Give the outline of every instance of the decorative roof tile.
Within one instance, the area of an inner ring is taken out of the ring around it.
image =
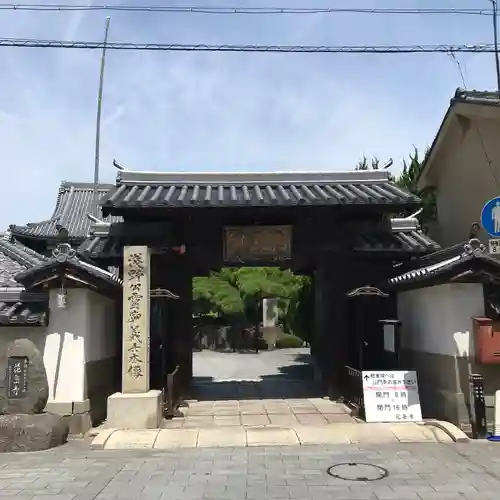
[[[87,216],[88,213],[97,213],[97,217],[102,217],[100,207],[94,208],[93,187],[92,183],[69,182],[63,181],[60,187],[56,204],[52,217],[45,221],[30,223],[24,226],[11,225],[10,230],[14,235],[27,237],[50,238],[56,238],[61,236],[66,230],[69,239],[83,240],[87,235],[91,222]],[[113,186],[108,184],[98,184],[98,193],[100,200]],[[111,216],[104,219],[110,221],[117,221],[122,219],[120,218]]]
[[[419,198],[395,185],[390,179],[387,171],[314,172],[252,173],[221,173],[217,174],[149,172],[119,170],[116,185],[102,199],[103,214],[110,214],[113,210],[122,208],[153,207],[173,208],[180,207],[217,207],[300,206],[356,205],[372,204],[387,205],[410,205],[420,203]]]

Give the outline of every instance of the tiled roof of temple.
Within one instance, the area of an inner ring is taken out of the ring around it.
[[[407,288],[416,288],[420,286],[433,285],[446,282],[453,278],[453,282],[481,281],[481,277],[487,276],[489,281],[493,278],[500,283],[500,261],[489,256],[484,245],[478,239],[472,239],[468,242],[453,246],[430,254],[418,260],[418,267],[411,269],[406,268],[405,271],[389,280],[389,285],[396,289]]]
[[[9,228],[13,235],[25,237],[50,238],[56,238],[61,236],[61,230],[67,230],[69,239],[82,240],[86,238],[91,222],[87,217],[87,213],[96,213],[99,218],[103,217],[100,208],[95,209],[93,199],[93,183],[70,182],[64,181],[60,187],[55,208],[52,217],[45,221],[30,223],[24,226],[12,225]],[[113,186],[108,184],[99,184],[98,189],[99,198],[102,198],[109,190]],[[104,219],[110,221],[119,221],[121,218],[111,216]]]
[[[19,287],[19,283],[14,279],[15,275],[46,260],[44,256],[23,245],[16,241],[8,234],[6,235],[0,235],[0,287]]]
[[[114,209],[140,207],[226,207],[230,208],[268,206],[309,206],[373,204],[384,205],[410,205],[420,203],[418,197],[396,186],[390,179],[387,171],[311,172],[255,173],[192,173],[146,172],[119,170],[116,185],[102,199],[103,214],[108,214]]]
[[[16,325],[45,325],[47,321],[48,305],[48,295],[44,293],[31,294],[26,292],[16,280],[14,276],[46,261],[45,257],[14,240],[10,235],[0,235],[0,324],[9,326]]]

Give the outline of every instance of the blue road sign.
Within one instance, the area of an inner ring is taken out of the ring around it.
[[[482,210],[481,217],[481,223],[486,232],[491,236],[496,237],[500,237],[500,197],[496,197],[485,204]]]

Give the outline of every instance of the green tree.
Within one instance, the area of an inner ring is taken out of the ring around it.
[[[365,155],[358,162],[356,166],[355,165],[355,170],[359,170],[363,171],[370,170],[379,170],[380,168],[380,161],[377,157],[373,157],[369,163]]]
[[[397,185],[421,198],[423,206],[423,210],[419,216],[419,220],[424,224],[436,219],[436,198],[435,191],[431,189],[419,189],[417,185],[418,179],[424,165],[424,161],[429,151],[429,147],[426,151],[424,158],[421,158],[418,149],[414,147],[414,151],[409,156],[408,160],[403,160],[403,167],[400,175],[395,178],[391,176],[390,177]],[[380,162],[376,156],[369,162],[364,155],[355,166],[355,170],[380,170]],[[403,216],[412,215],[408,211]]]
[[[432,189],[419,189],[417,184],[424,165],[424,161],[428,154],[429,148],[427,150],[423,158],[421,159],[417,148],[415,146],[413,153],[409,155],[409,161],[405,160],[403,162],[403,168],[400,175],[396,178],[396,184],[401,187],[420,197],[423,205],[423,210],[419,217],[420,221],[423,223],[429,222],[436,219],[436,192]]]
[[[305,282],[306,278],[294,275],[291,271],[272,267],[256,267],[252,268],[224,268],[219,272],[212,273],[207,277],[195,278],[193,292],[195,303],[195,309],[198,313],[215,315],[227,317],[244,316],[247,321],[258,327],[262,316],[262,299],[266,297],[277,297],[281,321],[285,324],[285,328],[290,328],[288,311],[291,304],[295,303]]]

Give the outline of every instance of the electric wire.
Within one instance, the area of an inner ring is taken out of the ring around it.
[[[204,44],[178,44],[156,43],[106,42],[106,49],[113,50],[160,51],[188,51],[217,52],[256,52],[279,53],[338,53],[361,54],[401,54],[424,53],[495,53],[495,48],[493,44],[430,45],[397,45],[325,46],[303,45],[265,45],[251,44],[247,45],[225,44],[216,45]],[[0,38],[0,47],[49,48],[80,49],[102,49],[105,44],[101,41],[75,41],[11,38]]]
[[[0,10],[49,11],[112,11],[182,13],[201,14],[260,15],[289,14],[295,15],[300,14],[363,14],[386,15],[484,15],[492,16],[493,9],[477,8],[373,8],[304,8],[274,7],[248,7],[226,6],[205,6],[201,5],[185,6],[166,5],[168,6],[154,5],[86,5],[21,3],[23,4],[0,4]]]

